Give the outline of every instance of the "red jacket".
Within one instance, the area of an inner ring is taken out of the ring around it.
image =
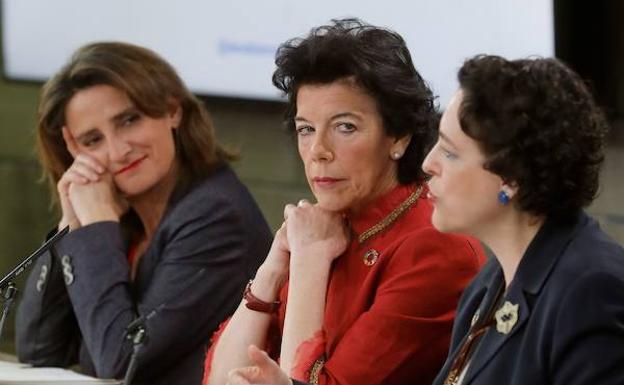
[[[381,197],[364,209],[361,216],[349,218],[354,235],[347,251],[334,262],[328,289],[323,330],[298,348],[293,378],[310,383],[315,370],[320,384],[394,384],[430,384],[441,367],[448,352],[452,326],[458,301],[463,290],[485,262],[485,256],[478,242],[465,237],[440,233],[431,226],[432,207],[423,190],[420,198],[389,227],[360,244],[357,236],[383,220],[415,191],[415,186],[402,186]],[[269,346],[270,351],[279,352],[279,338],[273,338],[283,327],[287,288],[281,291],[282,306],[278,318],[279,329],[275,327],[270,338],[276,346]],[[364,263],[364,254],[373,249],[380,254],[371,266]],[[322,358],[325,363],[318,362],[314,371],[315,362]]]

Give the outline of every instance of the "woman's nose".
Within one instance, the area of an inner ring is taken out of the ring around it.
[[[109,160],[112,162],[120,163],[125,161],[127,157],[131,150],[131,145],[126,141],[119,137],[109,138],[108,145],[108,152]]]
[[[313,160],[318,161],[329,161],[333,159],[333,152],[332,147],[328,139],[325,135],[321,133],[317,133],[314,137],[311,144],[310,148],[310,152]]]
[[[437,174],[436,166],[433,157],[434,159],[433,148],[427,155],[424,160],[421,166],[422,170],[427,174],[429,175],[433,175]]]

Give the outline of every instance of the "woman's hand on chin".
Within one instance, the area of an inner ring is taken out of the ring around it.
[[[340,213],[328,211],[306,201],[302,199],[297,206],[291,204],[287,205],[284,212],[286,220],[287,239],[291,254],[291,269],[294,263],[298,265],[313,266],[320,263],[330,266],[331,262],[345,251],[349,243],[350,234],[343,217]]]
[[[57,190],[62,212],[62,218],[58,227],[59,230],[67,226],[72,230],[79,228],[82,224],[77,216],[69,196],[70,185],[86,185],[93,182],[99,182],[106,170],[95,158],[84,154],[76,153],[73,164],[64,172],[57,184]]]
[[[255,384],[278,385],[293,385],[292,381],[280,368],[278,364],[269,357],[267,353],[252,345],[248,349],[248,355],[254,366],[252,366],[235,369],[229,372],[227,385]]]

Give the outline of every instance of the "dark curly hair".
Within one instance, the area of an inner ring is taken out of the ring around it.
[[[478,142],[486,155],[485,168],[507,181],[518,185],[517,204],[519,209],[538,215],[545,215],[563,218],[592,202],[598,192],[600,167],[604,159],[604,138],[608,129],[606,118],[581,78],[557,59],[539,58],[509,61],[501,57],[480,55],[466,61],[457,75],[463,94],[459,115],[460,124],[463,131]]]
[[[301,86],[307,84],[326,84],[352,76],[357,85],[363,88],[376,102],[387,135],[398,138],[411,134],[412,138],[403,156],[398,163],[398,180],[402,185],[424,180],[425,176],[420,166],[436,134],[439,117],[432,92],[414,67],[410,54],[402,37],[395,32],[367,24],[358,19],[332,20],[332,24],[313,28],[307,37],[288,40],[278,48],[275,61],[277,68],[272,77],[273,84],[288,96],[286,123],[294,133],[294,119],[296,115],[297,93]]]

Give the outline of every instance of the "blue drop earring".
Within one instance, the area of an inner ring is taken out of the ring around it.
[[[501,204],[506,205],[509,203],[510,199],[509,195],[504,191],[502,189],[498,194],[498,200]]]

